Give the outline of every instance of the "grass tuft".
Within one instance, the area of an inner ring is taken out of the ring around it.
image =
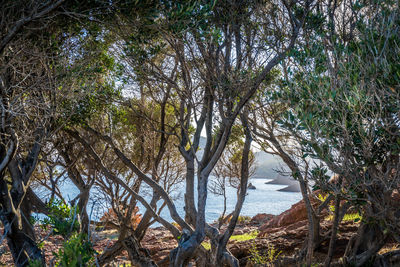
[[[230,239],[230,240],[235,241],[239,241],[237,242],[251,240],[256,238],[259,232],[257,230],[249,233],[247,233],[240,235],[232,235]],[[203,241],[201,244],[206,250],[210,250],[211,249],[211,245],[209,241]]]
[[[352,213],[348,214],[345,214],[342,221],[344,222],[349,221],[357,222],[361,222],[362,218],[362,216],[358,213]],[[333,221],[333,215],[328,215],[330,216],[325,217],[325,220],[329,221]]]
[[[230,239],[230,240],[239,241],[239,242],[241,241],[245,241],[255,239],[259,233],[257,230],[249,233],[247,233],[240,235],[232,235]]]

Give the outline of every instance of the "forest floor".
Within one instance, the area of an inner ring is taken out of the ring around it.
[[[229,242],[228,247],[232,254],[238,258],[241,266],[252,266],[256,263],[267,263],[279,257],[292,257],[300,251],[304,243],[307,233],[307,225],[306,214],[301,202],[294,204],[288,211],[276,216],[265,214],[259,214],[251,218],[242,217],[235,230]],[[160,266],[168,266],[168,258],[170,250],[176,247],[177,243],[171,234],[164,227],[158,227],[149,229],[142,242],[142,246],[147,249],[152,258]],[[356,233],[358,226],[358,220],[352,216],[348,216],[340,225],[339,229],[334,258],[334,263],[339,261],[339,257],[343,254],[349,239]],[[38,234],[39,240],[42,240],[42,248],[45,253],[48,264],[54,257],[54,252],[58,252],[63,244],[64,240],[61,236],[55,235],[49,235],[49,231],[36,227]],[[91,238],[95,250],[100,253],[105,249],[112,246],[118,238],[118,232],[115,230],[92,231]],[[11,266],[14,264],[5,239],[0,246],[0,266]],[[317,250],[314,257],[315,266],[324,261],[329,243],[329,239],[326,239]],[[114,259],[114,262],[108,266],[129,266],[129,261],[127,253],[124,253]],[[332,224],[329,215],[321,221],[321,233],[323,234],[328,232]],[[391,250],[398,249],[399,245],[394,243],[386,246],[381,252],[386,252]],[[210,246],[206,239],[202,245],[208,250]]]

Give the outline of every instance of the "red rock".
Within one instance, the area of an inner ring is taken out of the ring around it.
[[[264,224],[259,228],[260,234],[261,235],[267,230],[265,229],[282,227],[296,223],[306,220],[307,220],[307,212],[306,207],[303,200],[301,200],[293,205],[290,209],[285,211],[279,215],[275,216]],[[312,197],[310,199],[312,204],[314,207],[320,203],[321,202],[317,199]]]
[[[261,213],[256,215],[251,219],[250,224],[254,225],[258,225],[263,224],[275,217],[275,216],[271,214]]]

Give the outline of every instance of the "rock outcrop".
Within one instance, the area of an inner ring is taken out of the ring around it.
[[[271,181],[265,182],[265,184],[270,184],[285,185],[289,185],[296,184],[299,182],[292,178],[284,176],[278,175],[277,176],[277,177]]]
[[[257,188],[251,183],[248,184],[248,189],[253,190],[254,190]]]
[[[300,192],[300,186],[298,182],[297,184],[293,184],[278,190],[276,191],[285,192]]]
[[[303,200],[302,200],[292,205],[290,209],[276,216],[269,220],[259,228],[261,237],[265,231],[270,228],[273,228],[282,227],[307,220],[307,212],[305,204]],[[320,201],[317,198],[313,197],[310,198],[310,199],[313,206],[317,206]]]
[[[307,220],[303,220],[283,227],[271,228],[264,232],[264,236],[252,240],[248,240],[240,242],[229,242],[228,247],[232,254],[240,260],[240,266],[252,266],[250,265],[246,265],[248,259],[251,255],[251,250],[255,248],[261,253],[264,253],[269,250],[274,249],[278,253],[285,257],[289,256],[289,258],[297,253],[302,247],[306,239],[308,230]],[[354,235],[357,230],[358,225],[351,221],[342,222],[339,227],[339,234],[336,243],[337,244],[334,257],[336,258],[342,255],[349,239]],[[323,259],[327,252],[329,242],[328,238],[316,253],[316,256],[319,252]],[[331,222],[323,221],[321,224],[321,230],[325,232],[329,230],[332,226]],[[284,264],[280,266],[298,266],[294,264]]]
[[[256,215],[250,220],[250,224],[253,225],[262,225],[264,224],[275,217],[275,215],[263,213],[261,213]]]

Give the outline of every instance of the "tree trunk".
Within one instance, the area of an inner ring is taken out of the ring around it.
[[[383,267],[400,266],[400,250],[394,250],[396,251],[392,251],[382,254],[383,255],[378,255],[374,261],[373,266],[376,267]]]
[[[226,220],[225,221],[225,216],[227,204],[227,200],[225,188],[224,187],[223,194],[224,202],[223,211],[219,220],[218,227],[218,229],[220,229]]]
[[[324,265],[325,267],[329,267],[332,259],[335,247],[337,233],[339,224],[340,214],[340,195],[338,195],[336,196],[335,205],[335,211],[333,221],[332,229],[329,246],[328,253],[328,254],[325,260]]]
[[[194,159],[192,155],[190,155],[190,159],[186,159],[186,191],[184,196],[185,198],[185,220],[188,224],[193,225],[195,224],[195,220],[196,214],[194,196],[194,178],[195,176]]]
[[[101,266],[107,265],[110,262],[114,260],[115,260],[116,257],[121,254],[123,250],[123,246],[121,241],[119,239],[112,247],[108,248],[105,250],[103,252],[97,259],[97,263]]]
[[[58,150],[64,159],[66,163],[70,166],[67,171],[69,178],[78,189],[80,192],[78,196],[79,198],[77,205],[78,206],[80,219],[81,227],[80,227],[83,233],[88,234],[89,232],[90,221],[87,213],[87,209],[86,209],[90,194],[90,190],[92,186],[92,183],[86,183],[81,174],[75,165],[74,161],[72,160],[72,156],[69,154],[73,151],[71,144],[66,144],[65,147],[59,147]],[[74,206],[76,203],[70,203]]]
[[[195,232],[191,235],[185,228],[179,240],[178,247],[174,249],[170,252],[170,267],[182,267],[187,266],[194,256],[197,249],[204,237]]]
[[[378,224],[372,223],[367,223],[363,222],[360,226],[357,232],[357,235],[352,238],[347,245],[344,257],[345,261],[345,264],[356,266],[361,266],[372,260],[372,259],[383,246],[385,244],[387,236],[382,231]]]
[[[19,267],[28,266],[29,261],[39,261],[44,265],[44,257],[41,251],[36,244],[36,240],[34,231],[33,227],[28,220],[30,213],[25,211],[28,211],[29,205],[25,199],[21,206],[19,213],[10,211],[8,212],[1,211],[0,215],[0,219],[4,227],[4,233],[6,237],[9,248],[13,257],[14,262],[15,266]],[[4,207],[3,203],[0,204]]]
[[[98,258],[97,263],[101,266],[107,265],[108,263],[112,261],[125,250],[127,251],[130,260],[133,266],[148,267],[154,267],[158,265],[153,262],[150,256],[146,250],[141,247],[140,243],[134,234],[129,229],[124,227],[119,230],[120,235],[118,241],[110,248],[105,250]]]
[[[4,227],[4,234],[6,237],[8,245],[13,257],[15,265],[20,267],[29,265],[29,261],[39,261],[44,264],[44,257],[41,251],[36,244],[35,232],[33,227],[29,220],[31,215],[32,207],[35,203],[30,203],[28,196],[34,196],[28,192],[30,189],[25,187],[34,168],[36,166],[35,153],[32,153],[23,163],[11,160],[8,166],[9,172],[13,183],[11,189],[5,180],[4,173],[1,173],[0,184],[0,206],[1,204],[0,218]],[[34,147],[33,152],[39,152],[38,147]]]
[[[134,266],[147,267],[154,267],[158,266],[154,262],[146,252],[140,247],[139,243],[136,238],[132,235],[129,235],[129,236],[125,238],[122,242],[122,243],[124,247],[127,251],[131,262]]]
[[[6,236],[8,245],[13,257],[15,265],[19,267],[28,266],[29,261],[39,261],[44,263],[44,259],[43,255],[41,251],[37,246],[35,240],[32,239],[24,230],[17,227],[16,223],[12,223],[9,231]],[[3,224],[5,222],[2,220]]]
[[[148,228],[150,224],[149,224],[152,217],[151,212],[148,210],[146,210],[139,224],[135,230],[135,235],[137,238],[139,242],[143,239]],[[154,189],[153,192],[153,196],[150,203],[150,206],[155,210],[157,203],[160,198],[156,191]]]
[[[212,248],[210,254],[211,252],[210,260],[209,264],[206,266],[210,266],[217,267],[222,266],[239,267],[239,260],[234,256],[231,253],[226,247],[226,245],[220,244],[218,244],[216,248]]]
[[[212,243],[211,242],[212,266],[223,266],[225,265],[233,267],[239,267],[239,263],[238,259],[233,256],[226,247],[229,240],[236,226],[237,221],[245,199],[247,190],[247,186],[249,177],[249,155],[251,146],[252,138],[248,124],[247,110],[244,110],[240,116],[245,133],[245,142],[243,147],[242,156],[240,176],[240,185],[237,192],[237,202],[230,222],[225,232],[217,236],[213,239],[211,239]],[[226,198],[224,194],[225,200],[226,202]]]
[[[318,216],[316,215],[314,211],[313,210],[311,215],[312,219],[310,220],[309,218],[309,223],[308,242],[307,240],[308,245],[307,249],[306,260],[307,266],[311,266],[313,257],[313,253],[317,246],[319,245],[320,241],[320,231],[319,233],[320,227],[320,220]]]
[[[272,135],[266,137],[271,142],[278,151],[279,155],[292,172],[292,176],[298,180],[300,186],[300,190],[304,201],[307,213],[308,221],[308,234],[307,245],[306,262],[307,266],[311,266],[313,256],[313,252],[320,242],[320,219],[318,215],[315,211],[311,203],[308,193],[308,187],[307,183],[302,174],[302,173],[297,164],[291,157],[282,147],[276,137]]]
[[[81,231],[86,234],[90,233],[89,232],[90,222],[86,207],[89,199],[89,195],[90,189],[86,189],[86,188],[80,192],[79,197],[78,206],[80,218],[81,226]]]

